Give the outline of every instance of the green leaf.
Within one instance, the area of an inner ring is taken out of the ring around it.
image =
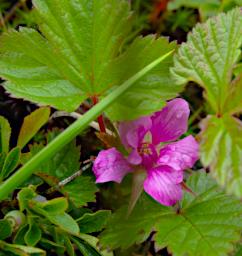
[[[95,194],[98,190],[92,177],[83,174],[72,181],[66,184],[65,186],[57,187],[56,186],[59,182],[69,177],[79,170],[80,170],[80,147],[76,146],[75,140],[66,146],[60,151],[58,152],[52,160],[46,162],[41,165],[38,170],[38,175],[42,178],[49,184],[55,187],[61,191],[69,200],[73,202],[76,207],[84,206],[89,202],[94,202],[96,198]],[[34,145],[30,147],[30,153],[28,156],[29,159],[39,152],[43,146],[43,145],[34,144]],[[53,133],[49,133],[47,137],[48,137],[48,142],[54,137]]]
[[[33,137],[46,122],[48,121],[50,113],[50,108],[46,107],[43,107],[36,110],[29,115],[24,118],[23,124],[20,131],[17,144],[18,147],[23,148]]]
[[[11,128],[9,124],[8,120],[1,116],[0,117],[0,153],[5,153],[6,155],[9,151],[9,144],[11,133]]]
[[[13,148],[7,155],[5,159],[3,167],[0,173],[1,178],[3,179],[9,176],[15,169],[18,165],[20,160],[20,155],[21,153],[20,148],[16,147],[17,148]]]
[[[67,197],[68,197],[71,202],[77,207],[86,206],[88,202],[92,202],[96,201],[96,196],[95,194],[98,190],[95,184],[95,181],[93,177],[87,176],[83,174],[81,174],[83,175],[77,178],[60,189],[61,192]]]
[[[0,249],[4,250],[5,251],[14,253],[16,255],[20,256],[35,255],[42,256],[46,256],[46,252],[41,249],[28,246],[24,246],[15,244],[9,244],[2,241],[0,241]]]
[[[35,30],[26,28],[20,28],[19,32],[13,30],[6,33],[0,38],[0,75],[6,80],[4,87],[16,97],[22,97],[35,102],[50,105],[62,110],[73,111],[87,98],[98,95],[103,97],[116,87],[134,75],[145,66],[164,54],[175,48],[175,44],[170,44],[164,39],[156,40],[150,36],[137,39],[130,47],[126,47],[126,40],[132,28],[132,22],[129,3],[125,0],[84,0],[33,0],[37,17],[40,33]],[[145,115],[160,109],[167,99],[174,97],[181,90],[182,86],[173,86],[168,71],[169,67],[172,63],[172,57],[165,64],[161,65],[136,83],[135,87],[123,97],[124,101],[120,99],[113,110],[108,113],[112,119],[130,119],[141,115]],[[132,110],[134,105],[138,112],[130,111],[127,116],[127,110]],[[151,92],[148,96],[146,91]]]
[[[42,207],[41,208],[47,212],[51,215],[54,214],[63,213],[67,210],[68,206],[68,202],[67,202],[66,198],[54,198],[54,199],[46,201],[47,202],[39,202],[38,205]]]
[[[202,0],[204,1],[196,0],[174,0],[170,2],[169,1],[168,8],[170,10],[175,10],[182,7],[194,8],[198,9],[202,19],[203,20],[219,12],[219,11],[221,7],[221,2],[218,0]]]
[[[35,217],[28,216],[28,222],[29,226],[27,231],[24,236],[24,240],[28,246],[34,246],[40,241],[42,234],[41,230],[36,222]]]
[[[156,231],[154,238],[156,248],[162,248],[167,247],[172,254],[178,256],[207,256],[218,256],[225,255],[233,249],[233,244],[240,239],[240,232],[242,225],[242,206],[239,201],[223,193],[205,172],[199,172],[191,176],[188,180],[187,185],[198,195],[195,197],[189,193],[185,193],[180,205],[179,211],[173,208],[160,205],[145,194],[139,201],[131,214],[128,218],[127,213],[128,206],[123,207],[111,216],[111,220],[108,224],[107,228],[103,233],[101,237],[101,243],[105,246],[113,248],[121,247],[126,248],[135,243],[140,243],[146,240],[152,231]]]
[[[80,218],[76,220],[80,228],[80,232],[83,233],[89,233],[98,232],[102,230],[106,225],[108,220],[111,215],[111,212],[106,210],[100,210],[94,213],[86,213]]]
[[[205,119],[202,124],[201,143],[200,149],[201,153],[201,160],[205,167],[210,167],[211,174],[215,177],[217,181],[221,186],[225,187],[228,192],[234,194],[239,197],[242,197],[242,134],[241,129],[242,125],[241,121],[236,118],[226,115],[222,118],[218,118],[214,116],[210,116]]]
[[[4,219],[0,220],[0,240],[3,240],[11,236],[12,232],[12,228],[11,224],[8,220]]]
[[[173,64],[173,58],[172,54],[140,80],[134,84],[131,88],[118,99],[107,112],[109,116],[112,120],[131,120],[143,115],[147,115],[161,109],[165,104],[167,99],[175,98],[180,90],[181,91],[183,87],[180,85],[174,85],[174,83],[170,76],[169,70]],[[161,56],[169,51],[175,50],[177,44],[168,42],[167,38],[163,38],[155,39],[155,36],[147,36],[143,38],[140,37],[135,40],[123,55],[119,57],[116,61],[110,64],[109,72],[107,77],[103,77],[104,81],[103,84],[108,84],[119,85],[143,68],[149,63],[155,60],[157,56]]]
[[[189,81],[195,81],[205,89],[206,93],[206,97],[215,112],[219,115],[224,114],[225,102],[230,90],[230,85],[232,77],[232,70],[234,65],[239,59],[241,53],[240,48],[242,40],[241,34],[242,24],[242,17],[240,8],[236,8],[226,14],[222,13],[216,17],[209,19],[205,24],[198,24],[188,36],[188,40],[180,47],[179,51],[174,60],[175,66],[171,70],[177,84],[183,84]]]
[[[79,233],[79,227],[75,220],[68,214],[67,213],[51,215],[47,215],[49,214],[46,211],[45,217],[47,217],[49,221],[58,226],[63,230],[67,231],[68,233],[78,235]]]

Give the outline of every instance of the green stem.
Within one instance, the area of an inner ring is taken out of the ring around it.
[[[14,174],[8,179],[0,186],[0,200],[5,199],[8,195],[10,193],[30,177],[33,172],[44,162],[48,161],[52,157],[67,144],[70,142],[86,128],[89,124],[91,122],[104,112],[104,110],[112,104],[119,97],[125,92],[138,80],[146,74],[152,69],[173,53],[173,50],[172,50],[148,65],[140,71],[133,76],[112,92],[86,113],[81,118],[76,121],[71,125],[55,139],[32,158]]]

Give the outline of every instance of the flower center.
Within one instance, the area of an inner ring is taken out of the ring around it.
[[[153,144],[145,142],[143,142],[140,147],[138,151],[140,155],[142,158],[142,164],[147,168],[151,168],[155,163],[158,157],[155,146]]]

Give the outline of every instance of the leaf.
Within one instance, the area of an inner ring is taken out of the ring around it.
[[[68,214],[67,213],[63,213],[63,214],[50,215],[46,214],[46,217],[54,224],[58,226],[63,230],[67,231],[68,233],[75,234],[75,235],[79,234],[79,229],[78,225],[74,219]]]
[[[44,256],[47,254],[42,249],[26,246],[14,244],[9,244],[2,241],[0,241],[0,248],[1,248],[5,251],[15,253],[13,254],[21,256],[34,255]]]
[[[21,153],[20,148],[16,147],[17,148],[13,148],[7,155],[5,159],[3,167],[0,173],[1,178],[3,179],[8,177],[15,169],[18,165],[20,160],[20,155]]]
[[[240,48],[242,40],[241,34],[242,22],[242,17],[240,8],[236,8],[226,14],[222,13],[216,17],[209,19],[206,23],[197,25],[189,36],[187,42],[181,46],[174,60],[175,66],[171,70],[177,84],[183,84],[189,81],[195,81],[205,89],[206,93],[206,98],[215,112],[219,115],[223,114],[224,112],[226,98],[230,91],[230,84],[232,77],[232,70],[234,65],[239,60],[240,54]]]
[[[67,184],[65,186],[57,187],[56,186],[59,182],[71,176],[80,169],[80,147],[76,146],[75,140],[66,146],[60,151],[49,161],[44,163],[39,167],[38,171],[38,175],[43,179],[50,185],[55,187],[73,202],[76,207],[85,206],[88,202],[92,202],[96,200],[95,194],[98,190],[94,182],[93,178],[83,174]],[[30,153],[28,156],[29,159],[39,152],[43,146],[43,145],[34,144],[34,145],[30,147]],[[47,137],[48,137],[48,142],[54,137],[53,133],[49,133]]]
[[[8,120],[1,116],[0,117],[0,154],[3,153],[7,154],[9,151],[9,144],[11,133],[11,128],[9,124]]]
[[[23,148],[34,136],[44,124],[48,121],[50,113],[50,108],[46,107],[43,107],[36,110],[29,115],[24,118],[24,121],[19,134],[17,145],[18,147]]]
[[[98,190],[95,184],[93,177],[87,176],[83,174],[82,175],[66,185],[59,190],[65,195],[65,196],[69,198],[69,200],[73,202],[76,207],[86,206],[88,201],[89,202],[93,202],[97,199],[95,194]]]
[[[28,246],[34,246],[40,241],[42,234],[41,230],[36,222],[34,217],[30,217],[29,216],[28,221],[29,226],[27,231],[24,236],[24,240]]]
[[[64,213],[68,208],[68,203],[66,199],[67,198],[54,198],[54,199],[46,201],[47,202],[41,202],[37,204],[42,206],[40,207],[51,215],[53,214]]]
[[[167,58],[155,68],[150,71],[149,73],[136,83],[113,104],[112,107],[107,110],[107,113],[112,120],[130,120],[138,118],[136,117],[147,115],[161,109],[165,104],[167,100],[176,97],[179,91],[181,91],[183,87],[180,85],[174,85],[174,83],[170,76],[169,69],[173,64],[173,56],[171,55]],[[139,36],[130,46],[125,53],[121,56],[113,63],[111,63],[107,80],[104,84],[108,84],[119,85],[157,58],[157,56],[162,56],[168,52],[176,49],[176,44],[168,42],[167,38],[161,38],[157,39],[153,36],[147,36],[143,38]]]
[[[125,0],[44,0],[33,0],[40,32],[27,28],[20,28],[19,32],[12,30],[4,34],[0,40],[0,75],[6,80],[4,87],[16,97],[24,98],[41,104],[50,105],[62,110],[73,111],[87,98],[98,95],[102,98],[115,88],[139,71],[145,66],[164,54],[175,48],[175,43],[169,44],[165,38],[156,40],[150,36],[138,39],[128,47],[126,40],[132,28],[132,22],[129,2]],[[109,116],[114,119],[130,119],[141,115],[145,115],[160,109],[165,101],[175,96],[183,88],[172,84],[168,70],[173,61],[171,57],[164,65],[160,65],[134,85],[133,89],[126,93],[123,99],[118,100],[113,110],[108,112]],[[137,109],[137,115],[135,111],[126,112],[133,109],[134,105]],[[146,91],[151,92],[148,96]]]
[[[205,119],[202,124],[201,143],[200,149],[201,153],[201,160],[205,167],[210,167],[211,174],[215,177],[217,181],[221,186],[225,187],[228,192],[234,194],[239,197],[242,197],[242,133],[241,131],[242,125],[241,121],[236,118],[226,115],[222,118],[218,118],[214,116],[210,116]]]
[[[168,7],[169,10],[175,10],[185,6],[186,7],[190,8],[194,8],[199,9],[199,13],[202,17],[202,20],[219,12],[221,7],[221,2],[218,0],[202,0],[204,1],[196,0],[176,0],[169,2]]]
[[[12,229],[11,223],[7,220],[6,219],[2,219],[1,221],[0,219],[0,240],[3,240],[11,236],[13,230]]]
[[[181,207],[178,213],[174,208],[169,208],[158,204],[146,195],[141,198],[134,209],[129,218],[125,218],[127,211],[127,206],[123,207],[111,216],[111,220],[108,224],[107,228],[103,233],[101,237],[101,243],[105,246],[113,248],[121,247],[126,248],[135,243],[140,243],[147,239],[151,231],[157,231],[154,238],[156,249],[167,247],[170,252],[174,255],[179,256],[187,255],[188,256],[220,256],[225,255],[233,249],[233,244],[240,239],[240,232],[242,225],[242,207],[239,201],[223,193],[204,171],[191,175],[186,184],[198,195],[195,197],[189,193],[185,193],[180,205]]]
[[[80,218],[76,220],[80,228],[80,232],[83,233],[89,233],[98,232],[102,230],[105,226],[111,214],[111,212],[107,210],[100,210],[94,213],[86,213]]]

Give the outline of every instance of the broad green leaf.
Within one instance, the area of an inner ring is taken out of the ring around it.
[[[4,117],[0,116],[0,154],[4,153],[7,154],[9,150],[9,144],[11,133],[11,128],[8,121]]]
[[[138,116],[147,115],[161,109],[165,104],[167,99],[170,99],[176,97],[178,92],[183,88],[181,85],[174,85],[174,83],[170,76],[169,70],[173,64],[173,57],[172,54],[140,80],[136,83],[108,109],[107,113],[112,120],[125,120],[138,118]],[[119,85],[157,58],[157,56],[161,56],[169,51],[176,49],[176,44],[168,42],[167,38],[163,38],[155,39],[155,36],[146,36],[145,38],[140,37],[135,40],[123,55],[118,58],[115,62],[110,65],[108,77],[102,78],[107,80],[102,83],[107,84]]]
[[[12,229],[11,223],[7,220],[6,219],[2,219],[1,221],[0,219],[0,240],[3,240],[9,237],[10,236],[11,236],[13,230]]]
[[[126,248],[135,243],[140,243],[147,239],[152,231],[156,231],[154,238],[156,248],[162,248],[167,247],[172,254],[178,256],[218,256],[227,255],[227,253],[234,249],[234,243],[240,239],[240,232],[242,225],[242,206],[240,202],[234,198],[223,193],[209,176],[204,172],[194,173],[188,180],[187,185],[198,195],[195,197],[189,193],[185,193],[180,205],[179,211],[173,208],[165,207],[159,204],[146,195],[140,198],[133,211],[128,218],[127,213],[128,206],[125,206],[112,215],[111,220],[108,224],[107,228],[101,236],[101,243],[105,246],[113,248],[121,247]]]
[[[28,221],[28,229],[24,236],[25,243],[29,246],[34,246],[40,241],[42,233],[40,228],[38,224],[38,223],[35,222],[35,217],[29,216]]]
[[[0,177],[3,179],[9,176],[15,169],[19,164],[20,156],[21,153],[20,148],[16,147],[17,148],[13,148],[7,155],[4,162],[2,170],[0,172]]]
[[[217,181],[221,186],[225,187],[228,192],[234,194],[239,197],[242,197],[242,133],[241,129],[242,125],[241,121],[236,118],[226,115],[222,118],[218,118],[214,116],[207,117],[207,119],[203,120],[202,126],[201,141],[201,145],[200,149],[201,153],[201,160],[205,167],[210,167],[211,174],[215,177]]]
[[[174,60],[175,66],[171,70],[177,84],[183,84],[189,81],[195,81],[205,89],[206,93],[206,97],[213,109],[218,115],[222,115],[224,112],[226,98],[229,93],[231,88],[232,70],[235,63],[239,60],[240,54],[240,50],[242,39],[241,34],[242,30],[242,17],[240,8],[236,8],[226,14],[222,13],[216,17],[209,19],[205,24],[198,24],[188,36],[188,40],[180,47],[179,51]]]
[[[105,226],[111,214],[111,212],[106,210],[100,210],[94,213],[86,213],[80,218],[76,220],[80,228],[80,232],[83,233],[89,233],[98,232],[102,230]]]
[[[156,40],[152,36],[136,39],[129,47],[125,42],[132,28],[132,22],[129,1],[123,0],[33,0],[40,32],[27,28],[20,28],[19,32],[12,30],[7,32],[0,38],[0,75],[6,80],[4,87],[15,96],[68,111],[73,111],[87,98],[97,95],[101,98],[156,59],[175,48],[175,43],[169,44],[165,38]],[[166,100],[176,96],[183,86],[173,86],[168,70],[172,63],[171,56],[165,64],[161,64],[138,82],[134,86],[124,97],[117,102],[113,110],[108,113],[112,119],[131,119],[141,115],[146,115],[160,109]],[[131,111],[135,105],[138,111]]]
[[[24,118],[23,124],[20,131],[17,144],[18,147],[23,148],[33,137],[46,122],[48,121],[50,113],[50,108],[46,107],[43,107],[36,110],[29,115]]]

